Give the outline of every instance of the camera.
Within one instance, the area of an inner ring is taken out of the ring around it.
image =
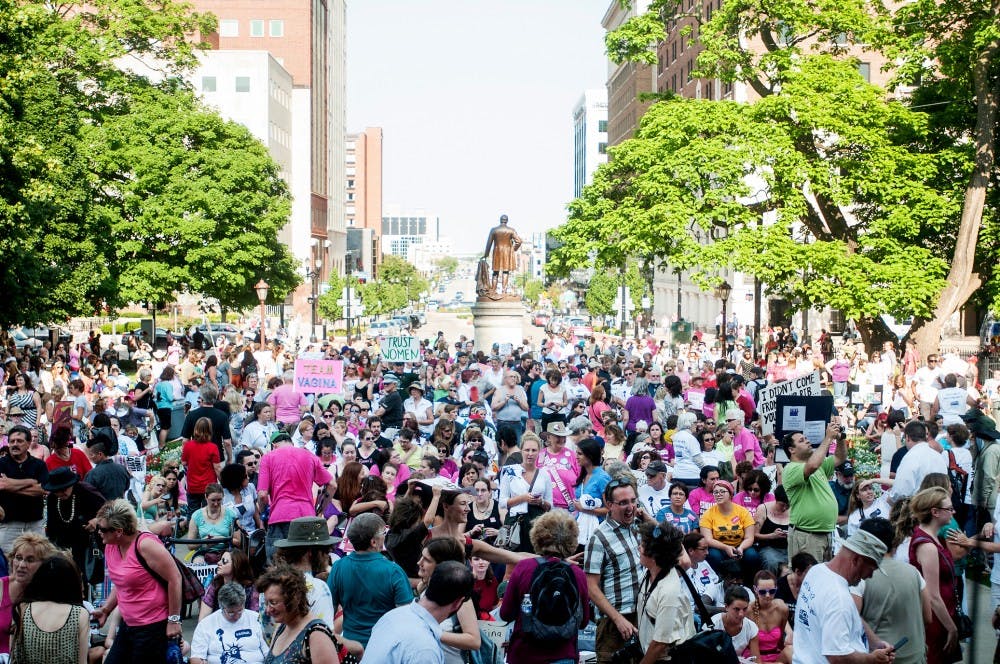
[[[615,651],[612,655],[612,664],[633,664],[640,661],[643,657],[643,652],[637,634],[629,638],[621,648]]]

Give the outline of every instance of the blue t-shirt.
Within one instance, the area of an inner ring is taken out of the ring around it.
[[[699,518],[688,508],[684,506],[682,514],[678,515],[673,512],[669,506],[660,510],[655,516],[656,522],[663,522],[664,520],[680,529],[685,534],[699,530]]]
[[[587,477],[582,487],[578,487],[576,493],[578,497],[585,494],[603,500],[604,489],[611,480],[610,475],[601,467],[596,467]]]

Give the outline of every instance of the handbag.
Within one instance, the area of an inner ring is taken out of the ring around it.
[[[171,553],[170,555],[174,562],[179,572],[181,580],[182,603],[186,604],[202,598],[205,588],[195,572]],[[167,581],[152,569],[147,562],[138,547],[140,537],[137,537],[134,544],[137,560],[152,577],[165,588],[169,587]]]
[[[95,532],[91,534],[90,543],[86,550],[84,563],[85,567],[84,573],[86,581],[90,585],[99,585],[103,583],[105,575],[104,562],[104,552],[102,543],[98,540],[99,536]]]
[[[670,649],[671,662],[675,664],[704,664],[709,661],[715,664],[738,664],[739,660],[733,646],[731,637],[723,629],[713,628],[711,618],[701,598],[687,574],[683,569],[677,566],[676,570],[684,581],[695,602],[702,620],[703,631],[698,632],[692,637]]]
[[[494,546],[498,548],[515,551],[521,546],[523,526],[525,522],[530,523],[538,514],[533,515],[532,510],[533,506],[529,505],[527,514],[519,515],[508,515],[498,532]],[[537,468],[530,484],[528,493],[530,494],[541,470],[543,469]]]

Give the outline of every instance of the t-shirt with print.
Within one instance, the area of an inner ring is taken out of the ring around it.
[[[542,451],[538,458],[538,466],[545,469],[549,473],[553,486],[553,506],[567,509],[566,493],[570,499],[575,498],[573,487],[579,474],[579,468],[575,453],[565,446],[558,454],[553,454],[547,449]],[[561,481],[562,487],[559,486]]]
[[[826,562],[811,567],[803,581],[796,606],[794,664],[827,664],[829,656],[845,656],[854,653],[869,653],[860,615],[851,597],[846,579],[830,570]]]
[[[749,511],[737,505],[732,505],[732,511],[728,516],[722,513],[720,508],[717,504],[701,515],[700,526],[711,530],[713,538],[729,546],[737,546],[741,544],[744,538],[746,529],[754,525],[754,520]]]

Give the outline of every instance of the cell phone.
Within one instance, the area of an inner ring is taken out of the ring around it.
[[[909,638],[904,636],[897,642],[893,646],[893,651],[897,651],[908,643]]]

